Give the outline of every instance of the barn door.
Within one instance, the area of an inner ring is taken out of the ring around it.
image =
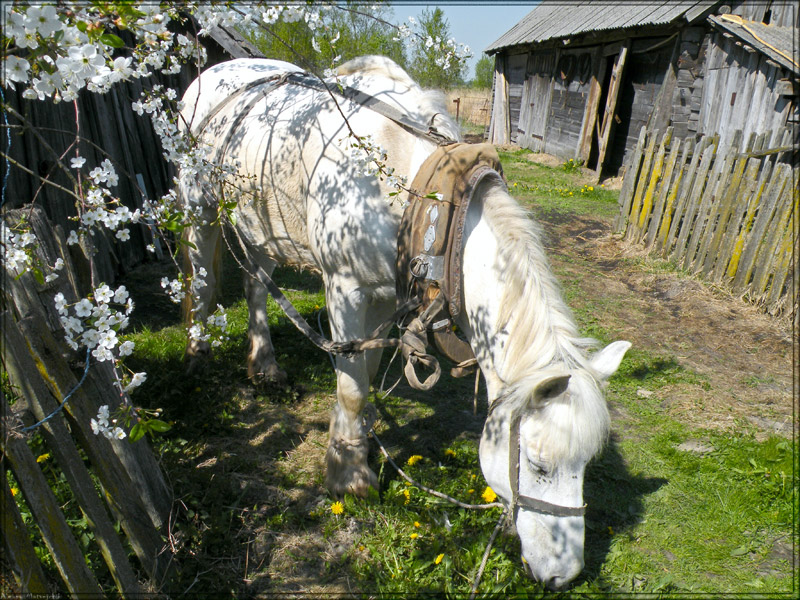
[[[596,177],[600,177],[611,137],[612,132],[615,124],[616,108],[620,90],[622,83],[629,45],[629,41],[626,40],[617,56],[612,70],[604,113],[599,134],[599,141],[598,146],[599,150],[596,171]]]

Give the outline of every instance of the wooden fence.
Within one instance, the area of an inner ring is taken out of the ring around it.
[[[720,284],[762,305],[773,315],[796,311],[797,262],[792,259],[797,253],[796,221],[798,213],[798,190],[790,159],[795,149],[790,129],[751,135],[743,145],[741,131],[735,132],[733,142],[723,156],[717,152],[719,137],[674,139],[671,126],[664,133],[642,130],[620,193],[620,212],[615,224],[615,232],[624,232],[626,239],[640,243],[686,270]]]
[[[0,410],[2,414],[2,536],[7,558],[4,563],[13,570],[20,593],[43,594],[56,592],[60,585],[47,576],[31,542],[31,534],[42,539],[69,595],[103,596],[97,574],[92,572],[43,471],[28,444],[34,433],[40,433],[51,460],[58,466],[89,527],[119,594],[124,597],[157,591],[169,576],[173,556],[164,537],[173,501],[159,466],[146,441],[112,440],[92,433],[90,422],[102,404],[117,405],[121,396],[108,363],[87,362],[84,352],[71,353],[65,344],[54,302],[55,293],[62,292],[70,303],[78,301],[78,273],[61,227],[52,225],[41,209],[7,211],[3,217],[12,224],[24,215],[40,243],[36,253],[44,263],[52,265],[58,257],[66,262],[60,277],[51,283],[40,283],[28,272],[18,279],[5,272],[0,309],[0,328],[2,332],[2,365],[8,379],[0,390]],[[20,493],[30,512],[36,530],[25,525],[14,496]],[[10,489],[6,469],[11,470],[17,489]],[[24,429],[52,414],[51,418],[33,430]],[[69,395],[60,412],[56,407]]]

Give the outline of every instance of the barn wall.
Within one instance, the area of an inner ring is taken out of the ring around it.
[[[635,148],[641,128],[648,124],[669,66],[674,44],[667,36],[658,38],[642,38],[633,40],[628,58],[616,112],[619,118],[605,163],[605,169],[611,172],[618,171]]]
[[[510,138],[512,143],[516,143],[518,139],[518,128],[522,103],[523,88],[525,84],[526,78],[528,53],[512,54],[506,57],[506,74],[510,127]]]
[[[594,48],[584,48],[561,52],[553,74],[553,84],[545,136],[545,152],[567,158],[576,158],[580,143],[587,99],[590,91],[593,68],[592,56]]]
[[[699,66],[702,70],[702,78],[698,77],[694,82],[693,107],[698,106],[697,98],[700,98],[696,133],[706,135],[720,133],[720,148],[724,149],[730,144],[733,132],[738,129],[743,132],[743,144],[752,132],[758,134],[779,128],[797,118],[797,105],[792,96],[782,95],[779,84],[780,79],[791,78],[791,74],[769,62],[767,57],[759,52],[748,52],[732,40],[717,32],[707,34],[704,44],[709,48]]]

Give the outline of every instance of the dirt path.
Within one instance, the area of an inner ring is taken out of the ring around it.
[[[663,392],[662,405],[672,416],[692,426],[729,430],[746,423],[755,426],[759,439],[771,434],[791,437],[793,416],[792,369],[792,334],[789,319],[780,320],[764,314],[751,304],[695,279],[660,268],[657,262],[648,258],[639,246],[630,245],[612,235],[609,222],[571,215],[565,220],[553,214],[540,216],[551,243],[549,254],[560,278],[575,280],[587,301],[601,308],[594,317],[605,329],[631,341],[635,347],[676,360],[678,364],[707,380],[709,385],[668,388]]]

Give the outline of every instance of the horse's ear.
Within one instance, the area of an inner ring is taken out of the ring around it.
[[[610,344],[592,356],[591,361],[592,366],[598,373],[603,381],[608,380],[618,369],[625,354],[631,346],[631,343],[627,341],[617,341]]]
[[[544,404],[564,393],[567,389],[570,378],[570,374],[563,374],[550,376],[541,381],[534,389],[533,396],[533,405],[538,406]]]

